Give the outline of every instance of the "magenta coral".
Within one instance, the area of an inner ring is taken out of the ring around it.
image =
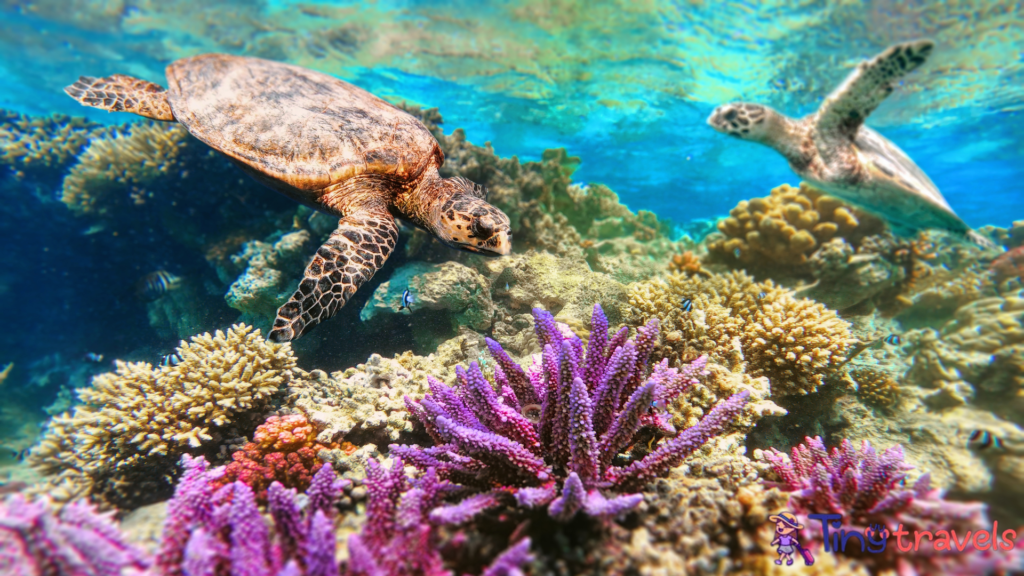
[[[411,479],[406,476],[401,458],[395,458],[390,468],[386,469],[372,459],[368,461],[366,485],[367,491],[366,523],[361,533],[348,538],[349,558],[345,572],[345,576],[451,576],[452,572],[443,568],[443,559],[438,551],[439,535],[431,521],[445,493],[454,488],[451,484],[438,478],[435,470],[429,467],[419,478]],[[481,576],[522,576],[521,566],[532,559],[529,553],[530,539],[524,539],[498,556]]]
[[[879,453],[865,440],[858,450],[846,439],[829,453],[820,437],[804,439],[806,443],[793,448],[789,457],[773,449],[764,453],[779,481],[776,486],[791,493],[790,508],[799,514],[833,514],[842,516],[842,528],[875,533],[876,527],[885,528],[894,536],[899,529],[909,533],[911,542],[915,532],[955,531],[962,538],[971,531],[991,531],[994,527],[988,520],[983,503],[955,502],[944,500],[940,490],[930,488],[930,476],[924,473],[911,488],[905,485],[907,473],[914,468],[905,462],[902,449],[899,444]],[[882,553],[862,552],[859,539],[854,539],[843,553],[859,558],[875,571],[894,569],[902,576],[922,574],[980,574],[1019,568],[1020,558],[1015,552],[980,550],[969,544],[961,551],[951,547],[942,551],[927,542],[915,549],[899,551],[894,538],[890,538]],[[815,540],[822,541],[822,520],[808,521],[808,528]]]
[[[223,469],[208,470],[204,459],[185,456],[183,460],[185,471],[168,506],[162,540],[155,564],[155,576],[216,576],[222,574],[254,576],[338,576],[333,525],[334,504],[348,481],[337,479],[330,465],[324,465],[313,478],[306,493],[306,505],[301,507],[296,492],[274,481],[269,488],[269,512],[274,521],[272,533],[257,508],[254,492],[247,484],[237,481],[218,487]]]
[[[47,500],[28,501],[21,495],[11,495],[0,504],[0,574],[7,576],[35,576],[47,574],[58,574],[62,576],[122,576],[135,571],[140,572],[150,565],[145,555],[127,542],[110,515],[97,513],[93,506],[84,501],[71,502],[55,513]]]
[[[698,425],[677,434],[660,408],[690,387],[704,371],[705,356],[680,369],[669,368],[666,360],[649,370],[647,364],[658,335],[657,319],[638,329],[636,337],[630,341],[625,327],[609,339],[607,321],[599,305],[594,308],[590,343],[585,350],[581,338],[562,331],[548,312],[534,308],[536,335],[544,350],[539,361],[525,371],[493,339],[486,342],[495,363],[493,387],[475,361],[467,370],[456,368],[459,385],[452,389],[431,377],[429,394],[419,402],[405,401],[437,444],[433,447],[391,445],[391,452],[421,469],[434,468],[441,477],[485,491],[479,496],[434,512],[434,519],[466,520],[475,512],[499,503],[503,494],[513,494],[520,506],[547,506],[552,517],[566,521],[582,510],[592,516],[612,517],[632,508],[643,498],[637,493],[605,497],[601,490],[616,492],[634,490],[668,471],[734,420],[749,397],[744,391],[720,403]],[[625,466],[613,465],[614,457],[634,444],[645,427],[672,437],[648,455]],[[539,419],[527,416],[539,410]]]
[[[226,466],[223,478],[215,483],[219,486],[237,480],[247,484],[254,492],[259,503],[267,502],[267,489],[272,482],[277,481],[290,488],[305,490],[313,477],[323,464],[316,458],[320,449],[334,448],[316,443],[316,430],[303,415],[270,416],[255,430],[253,442],[247,443],[232,456],[234,461]]]

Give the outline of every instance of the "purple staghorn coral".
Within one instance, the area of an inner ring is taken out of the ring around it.
[[[602,491],[633,491],[672,468],[725,428],[743,408],[749,396],[743,391],[718,404],[698,425],[677,434],[662,408],[692,385],[704,371],[706,357],[701,357],[680,369],[669,368],[666,360],[648,370],[648,360],[658,337],[658,320],[640,328],[632,341],[625,326],[609,339],[607,320],[598,304],[593,311],[591,337],[585,351],[581,338],[560,329],[549,312],[534,308],[536,335],[544,351],[537,362],[525,371],[491,338],[486,343],[495,362],[493,387],[475,361],[467,370],[457,367],[458,386],[451,388],[431,377],[429,394],[417,403],[406,398],[406,403],[437,444],[433,447],[391,445],[391,453],[422,469],[434,468],[438,476],[485,492],[459,504],[437,510],[434,518],[463,521],[482,509],[499,504],[502,494],[512,493],[520,505],[531,507],[546,505],[552,518],[568,520],[581,510],[592,516],[611,517],[635,507],[643,498],[635,493],[606,498]],[[671,438],[643,458],[621,467],[614,464],[615,457],[635,443],[645,426]]]
[[[297,493],[274,482],[268,490],[268,509],[274,521],[274,532],[270,532],[257,507],[254,492],[245,484],[238,481],[216,488],[224,469],[208,470],[204,458],[192,458],[186,455],[183,459],[185,471],[168,506],[162,541],[155,563],[154,576],[213,576],[224,574],[243,576],[339,576],[338,564],[335,558],[335,540],[333,523],[334,505],[347,481],[338,479],[327,463],[315,475],[305,495],[305,506],[300,505]]]
[[[806,443],[793,448],[789,457],[773,448],[763,453],[779,480],[775,485],[791,493],[789,507],[798,514],[833,514],[842,516],[842,529],[875,532],[876,527],[887,528],[891,535],[882,553],[863,552],[859,539],[852,539],[842,553],[858,558],[876,573],[895,569],[900,576],[923,574],[977,574],[1003,572],[1020,568],[1021,557],[1016,552],[976,548],[973,541],[961,549],[951,546],[941,549],[936,546],[944,530],[948,546],[951,532],[962,542],[969,533],[996,532],[981,503],[948,501],[943,499],[941,491],[930,487],[930,476],[924,473],[912,486],[905,486],[906,473],[914,468],[905,462],[902,449],[899,444],[879,453],[865,440],[858,450],[846,439],[829,453],[820,437],[804,439]],[[823,520],[810,520],[807,525],[812,537],[819,541],[825,539],[822,530]],[[918,546],[910,547],[915,534],[926,531],[937,537],[933,545],[930,537]],[[899,541],[894,536],[902,535],[903,550],[898,549]]]
[[[0,574],[7,576],[35,576],[47,574],[58,574],[62,576],[126,576],[140,573],[150,565],[145,555],[127,542],[110,515],[97,513],[93,506],[84,501],[71,502],[55,514],[47,500],[27,501],[22,495],[11,495],[0,504]]]
[[[417,479],[411,479],[406,476],[402,459],[395,458],[390,469],[385,469],[372,458],[367,464],[367,517],[363,532],[348,539],[349,557],[346,576],[451,576],[452,572],[445,569],[438,549],[439,536],[432,522],[441,498],[455,486],[439,478],[433,469],[429,469]],[[524,539],[498,556],[481,576],[522,576],[521,565],[530,561],[529,539]]]

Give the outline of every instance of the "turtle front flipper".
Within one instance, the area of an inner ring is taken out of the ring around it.
[[[129,112],[155,120],[168,121],[176,121],[167,99],[167,91],[157,84],[125,75],[116,74],[102,78],[81,76],[78,81],[64,89],[67,94],[84,105],[117,112]]]
[[[826,138],[837,137],[853,139],[868,115],[888,96],[892,93],[898,80],[924,63],[934,46],[931,40],[917,40],[891,46],[873,59],[860,63],[844,82],[827,97],[818,110],[817,124],[818,134]]]
[[[286,342],[297,338],[320,322],[333,316],[352,296],[363,283],[369,280],[384,263],[394,248],[398,238],[398,228],[391,214],[382,205],[349,213],[339,221],[339,226],[319,249],[306,269],[299,287],[286,304],[280,306],[269,339],[276,342]]]

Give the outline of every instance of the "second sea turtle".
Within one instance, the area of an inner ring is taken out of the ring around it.
[[[482,188],[465,178],[442,178],[438,171],[445,157],[433,135],[418,119],[366,91],[329,75],[292,65],[255,58],[218,54],[206,54],[174,61],[165,69],[169,88],[128,76],[82,77],[64,91],[83,104],[111,111],[130,112],[156,120],[181,122],[192,135],[228,157],[258,181],[314,209],[339,217],[339,224],[305,269],[304,278],[291,298],[279,308],[269,339],[288,342],[336,313],[383,264],[394,249],[398,238],[397,216],[423,228],[448,246],[487,255],[509,255],[512,238],[509,219],[502,211],[487,202]]]
[[[708,124],[722,133],[769,146],[783,155],[797,174],[810,183],[841,199],[886,218],[897,231],[909,232],[924,228],[937,228],[963,234],[976,243],[990,245],[990,241],[978,235],[956,214],[931,180],[900,148],[877,132],[864,125],[864,121],[894,89],[901,78],[924,63],[934,47],[930,40],[916,40],[892,46],[870,60],[862,62],[824,101],[816,112],[801,119],[790,118],[763,104],[733,103],[717,107],[708,119]]]

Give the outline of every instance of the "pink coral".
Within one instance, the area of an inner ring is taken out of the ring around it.
[[[865,440],[858,450],[845,438],[839,447],[828,451],[820,437],[804,439],[806,443],[793,448],[789,457],[772,448],[764,456],[780,480],[776,486],[792,493],[788,504],[794,512],[804,515],[834,515],[844,530],[876,534],[883,527],[893,536],[880,553],[862,550],[859,539],[852,539],[842,552],[862,561],[875,573],[893,569],[901,576],[913,576],[919,574],[981,574],[1008,570],[1019,565],[1021,557],[1013,551],[1007,552],[977,549],[972,543],[959,550],[954,548],[940,549],[926,544],[911,550],[899,550],[895,536],[902,534],[906,545],[906,534],[925,531],[937,536],[942,531],[954,531],[962,536],[973,531],[992,531],[983,503],[953,502],[944,499],[940,490],[930,488],[929,474],[922,475],[911,487],[906,485],[907,472],[913,469],[904,459],[902,448],[897,445],[879,453]],[[814,539],[821,543],[825,537],[822,531],[827,519],[809,517],[808,530]]]
[[[256,495],[258,501],[265,504],[267,497],[267,487],[276,480],[286,487],[304,491],[322,464],[317,458],[318,451],[336,447],[316,443],[316,430],[303,415],[270,416],[256,431],[253,442],[246,443],[242,449],[233,454],[233,461],[226,466],[223,478],[217,481],[219,486],[238,480],[249,486]]]

